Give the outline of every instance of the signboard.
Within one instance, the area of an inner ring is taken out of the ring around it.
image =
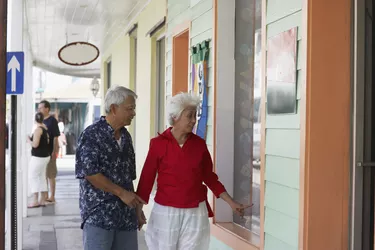
[[[209,55],[209,42],[205,41],[192,48],[192,71],[191,86],[190,88],[192,93],[200,97],[201,102],[197,114],[196,124],[193,132],[201,138],[206,139],[206,135],[208,116],[208,94],[207,67]]]
[[[297,93],[296,84],[296,74],[297,68],[296,64],[297,50],[297,29],[296,27],[268,39],[267,60],[267,110],[268,114],[292,114],[296,112]]]
[[[24,90],[24,52],[7,52],[7,75],[6,90],[6,94],[15,95],[23,94]]]

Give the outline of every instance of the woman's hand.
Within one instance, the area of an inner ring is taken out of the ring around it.
[[[234,201],[229,204],[234,212],[238,215],[242,217],[244,216],[245,209],[249,208],[253,206],[253,204],[249,205],[245,205],[238,203]]]
[[[146,224],[147,224],[147,220],[141,207],[139,206],[138,205],[136,211],[138,222],[138,230],[140,231],[145,223]]]
[[[253,204],[249,205],[244,205],[237,202],[233,200],[231,196],[226,192],[224,192],[219,196],[226,202],[227,202],[235,213],[242,217],[243,215],[244,217],[244,210],[253,206]]]

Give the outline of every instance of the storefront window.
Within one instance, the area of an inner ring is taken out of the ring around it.
[[[252,208],[247,210],[244,219],[234,215],[233,222],[259,235],[260,227],[260,155],[261,125],[260,117],[261,87],[261,0],[236,0],[235,22],[235,101],[234,123],[234,199],[245,204],[255,204]]]

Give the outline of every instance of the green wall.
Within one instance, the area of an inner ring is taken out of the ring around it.
[[[300,123],[300,114],[299,110],[301,77],[301,43],[302,5],[302,0],[290,0],[286,1],[272,0],[267,0],[267,36],[268,38],[294,27],[298,26],[298,45],[297,70],[297,113],[293,115],[266,116],[266,138],[265,197],[265,250],[298,250],[299,191]]]
[[[173,40],[172,33],[175,27],[187,21],[191,21],[190,40],[190,46],[193,46],[208,39],[212,39],[213,31],[213,5],[212,0],[201,0],[194,6],[190,7],[191,0],[168,0],[167,9],[167,33],[166,56],[166,91],[167,99],[171,96],[172,92],[172,46]],[[208,64],[208,104],[209,108],[208,115],[209,116],[207,130],[207,135],[206,142],[212,154],[213,151],[213,107],[213,81],[212,58],[212,51],[210,51],[210,56]],[[210,48],[212,48],[212,43],[210,43]],[[189,78],[189,84],[190,82],[190,76]],[[191,64],[190,67],[190,72],[191,70]]]
[[[173,31],[177,26],[187,21],[191,21],[190,40],[190,47],[209,39],[212,39],[213,33],[213,0],[206,0],[194,1],[198,3],[193,6],[190,6],[192,0],[168,0],[167,7],[167,25],[166,48],[166,99],[170,98],[172,94],[172,55]],[[213,150],[213,94],[214,96],[213,87],[213,73],[212,64],[213,64],[212,55],[213,51],[211,50],[209,55],[208,70],[208,104],[209,108],[208,113],[207,134],[206,141],[212,156]],[[210,250],[232,250],[230,248],[214,237],[211,237]],[[190,85],[191,73],[191,62],[189,67],[190,71],[189,83]],[[212,43],[210,43],[210,47],[212,50]],[[209,197],[209,201],[213,199]]]
[[[271,37],[288,29],[298,26],[298,30],[297,89],[297,113],[293,115],[266,116],[266,134],[265,203],[265,250],[298,250],[299,189],[300,125],[299,103],[300,99],[301,71],[301,50],[302,0],[291,0],[285,1],[267,0],[267,37]],[[172,32],[176,26],[191,19],[190,42],[191,46],[208,39],[212,39],[213,17],[212,0],[201,0],[197,5],[190,7],[190,0],[168,0],[167,10],[167,33],[166,56],[166,88],[167,100],[172,94]],[[212,153],[213,135],[213,115],[212,108],[213,104],[212,69],[212,53],[210,53],[208,76],[209,82],[209,115],[207,139],[207,143]],[[211,242],[211,249],[230,249],[219,241],[213,238]]]

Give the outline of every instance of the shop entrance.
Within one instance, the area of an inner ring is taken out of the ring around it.
[[[374,6],[375,8],[374,0],[359,0],[355,2],[357,8],[354,17],[355,21],[354,52],[354,116],[353,131],[354,135],[353,146],[353,174],[352,213],[351,250],[375,250],[374,244],[375,186],[375,84],[374,63],[375,43]]]

